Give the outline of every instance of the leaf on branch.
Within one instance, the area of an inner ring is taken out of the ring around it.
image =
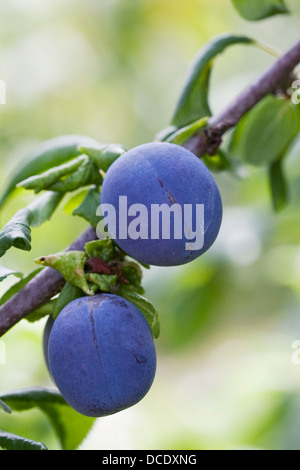
[[[269,165],[276,161],[285,153],[296,137],[299,131],[300,125],[300,107],[294,104],[288,99],[275,97],[270,95],[265,98],[243,117],[236,127],[230,143],[230,152],[235,158],[248,164],[258,166]]]
[[[89,258],[99,258],[106,262],[120,257],[120,253],[114,241],[110,239],[104,240],[96,240],[86,243],[85,250]]]
[[[84,295],[81,288],[75,286],[68,282],[67,282],[60,293],[57,299],[55,300],[52,315],[54,319],[56,318],[66,305],[67,305],[72,301],[83,296]]]
[[[61,193],[71,192],[88,185],[94,184],[98,186],[102,184],[103,179],[96,165],[86,156],[81,156],[71,162],[55,167],[40,175],[31,177],[19,183],[18,186],[22,187],[26,189],[31,189],[38,193],[43,190],[48,190]]]
[[[12,270],[2,266],[0,266],[0,282],[4,280],[11,275],[13,275],[17,277],[22,278],[23,276],[24,275],[20,272]]]
[[[28,322],[33,323],[37,321],[38,321],[46,316],[52,315],[54,310],[55,300],[51,300],[33,311],[28,315],[25,318]]]
[[[141,285],[141,283],[143,275],[141,268],[136,262],[132,261],[123,261],[122,264],[122,272],[124,276],[129,282],[132,285],[139,288]]]
[[[94,146],[99,145],[97,141],[89,137],[78,135],[63,135],[43,142],[30,152],[24,159],[24,163],[18,166],[9,178],[7,186],[0,199],[0,208],[13,191],[17,184],[30,177],[41,173],[51,168],[64,163],[78,156],[82,153],[79,149],[80,146]]]
[[[12,413],[12,411],[10,407],[2,400],[0,398],[0,407],[5,413],[10,414]]]
[[[279,212],[284,209],[288,202],[288,191],[287,182],[283,170],[283,159],[281,158],[271,164],[269,168],[269,175],[270,187],[273,205],[275,212]]]
[[[46,446],[42,443],[27,439],[18,435],[2,431],[0,431],[0,448],[10,451],[13,450],[48,450]]]
[[[87,273],[86,277],[87,277],[88,282],[90,282],[98,287],[100,291],[107,292],[111,292],[116,285],[117,283],[118,277],[115,273],[115,275],[111,275],[95,273]]]
[[[31,203],[26,207],[32,212],[32,219],[30,225],[32,227],[38,227],[50,219],[60,203],[63,197],[63,194],[55,193],[57,192],[48,191],[37,199]]]
[[[25,208],[19,210],[5,226],[0,233],[0,257],[4,255],[9,248],[14,247],[22,250],[29,251],[31,250],[31,227],[38,227],[46,221],[49,220],[61,200],[62,196],[56,193],[48,192],[40,198],[32,202]]]
[[[69,176],[65,179],[58,181],[49,187],[50,190],[60,192],[62,193],[71,192],[85,186],[92,185],[100,186],[102,184],[103,178],[94,162],[89,159],[89,157],[85,157],[85,159],[76,171]]]
[[[97,216],[97,210],[100,204],[100,189],[94,186],[89,189],[84,199],[80,205],[74,210],[73,210],[72,214],[83,218],[87,221],[94,227],[96,228],[100,220],[100,216]]]
[[[232,164],[225,152],[225,151],[220,148],[219,147],[217,155],[211,156],[205,156],[201,159],[210,171],[215,172],[220,172],[226,170],[232,169]]]
[[[86,253],[82,251],[69,251],[52,255],[44,256],[36,259],[35,263],[43,266],[47,266],[55,269],[60,272],[66,281],[79,288],[87,295],[94,295],[94,292],[90,288],[87,281],[85,273],[85,265],[88,259],[88,257]]]
[[[29,209],[25,208],[17,212],[13,217],[5,226],[0,233],[0,257],[4,255],[10,247],[15,247],[22,250],[29,251],[31,250],[31,233],[30,226],[32,219],[32,213]]]
[[[244,36],[238,36],[226,34],[214,39],[205,46],[197,55],[191,65],[187,73],[182,91],[173,116],[171,124],[176,126],[177,128],[181,128],[204,117],[211,116],[211,112],[208,99],[210,78],[214,60],[218,55],[226,50],[229,46],[237,44],[256,44],[252,39]]]
[[[1,305],[3,304],[13,296],[20,290],[33,278],[44,268],[38,268],[28,275],[24,277],[18,282],[15,284],[1,297],[0,304]]]
[[[155,141],[162,142],[166,141],[169,137],[177,131],[178,131],[178,127],[174,125],[161,130],[161,131],[158,132],[155,137]]]
[[[57,182],[62,178],[67,176],[73,173],[85,162],[87,158],[85,156],[81,156],[69,162],[52,168],[41,174],[32,176],[20,182],[17,186],[21,187],[25,189],[31,189],[38,193],[43,190],[47,189]]]
[[[171,143],[178,145],[182,145],[193,136],[198,132],[205,127],[208,121],[208,118],[204,117],[182,128],[178,129],[170,135],[164,140],[164,142]]]
[[[284,1],[282,0],[232,0],[233,5],[237,11],[245,20],[252,21],[256,21],[260,20],[279,14],[283,14],[290,13]]]
[[[3,394],[0,397],[14,411],[22,412],[36,408],[40,409],[49,419],[60,441],[63,450],[76,450],[85,438],[95,422],[95,419],[84,416],[78,413],[69,406],[57,390],[46,388],[29,388]]]
[[[126,299],[136,306],[141,312],[145,317],[151,329],[154,338],[158,338],[160,333],[160,325],[158,313],[155,307],[150,301],[133,290],[122,285],[117,292],[117,294]]]
[[[112,163],[123,154],[127,151],[122,145],[118,144],[112,144],[102,145],[98,145],[90,146],[81,146],[80,149],[82,153],[90,157],[94,162],[96,164],[97,168],[102,170],[102,171],[106,172]]]

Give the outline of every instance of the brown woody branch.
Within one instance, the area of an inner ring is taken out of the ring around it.
[[[215,154],[216,150],[220,145],[225,132],[236,125],[242,117],[267,95],[275,92],[288,82],[294,69],[300,62],[300,39],[292,48],[283,55],[250,86],[246,89],[231,103],[221,112],[210,119],[206,128],[187,141],[184,146],[200,157],[206,154]],[[14,296],[0,307],[0,337],[17,323],[34,310],[48,301],[61,290],[65,282],[62,276],[56,271],[51,268],[46,268],[34,278],[21,290]],[[83,250],[86,242],[96,239],[96,231],[92,228],[88,228],[67,250]]]
[[[63,287],[65,283],[63,276],[56,270],[48,267],[44,269],[37,275],[22,289],[4,304],[0,308],[0,336],[6,333],[9,329],[34,310],[38,308],[51,299],[55,295],[59,293]],[[71,244],[67,251],[76,250],[83,251],[86,243],[97,238],[95,228],[90,227],[77,239]]]

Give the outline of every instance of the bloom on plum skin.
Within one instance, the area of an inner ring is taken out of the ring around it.
[[[101,193],[101,207],[113,207],[115,212],[115,229],[112,237],[125,252],[138,261],[151,265],[164,266],[173,266],[185,264],[194,260],[207,251],[214,243],[219,232],[222,220],[222,200],[216,183],[212,175],[203,162],[192,153],[183,147],[173,144],[159,142],[146,144],[136,147],[120,156],[110,167],[105,175]],[[138,207],[145,208],[146,214],[135,219],[134,210],[139,211]],[[197,247],[193,247],[193,237],[200,238],[202,234],[203,242]],[[173,225],[169,232],[170,236],[164,234],[164,224],[171,225],[173,216]],[[160,220],[152,218],[154,209],[161,209]],[[130,236],[131,225],[140,230],[134,233],[135,236]],[[190,209],[190,218],[186,219],[186,209]],[[195,214],[202,214],[201,220]],[[160,222],[161,226],[152,226]],[[127,207],[131,208],[126,215]],[[175,215],[175,208],[179,209]],[[203,208],[202,212],[197,209]]]
[[[125,299],[113,294],[99,294],[91,297],[87,296],[71,301],[60,313],[53,324],[49,338],[48,351],[49,369],[54,381],[62,395],[72,408],[84,415],[94,417],[106,416],[120,411],[136,404],[147,394],[153,382],[156,371],[156,351],[151,330],[143,314],[131,303]]]

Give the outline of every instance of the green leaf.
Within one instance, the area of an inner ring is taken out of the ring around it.
[[[32,176],[20,182],[17,186],[22,187],[25,189],[33,189],[37,193],[43,190],[47,189],[57,182],[62,178],[67,176],[75,172],[87,159],[84,155],[74,159],[70,162],[54,167],[41,174]]]
[[[64,135],[46,141],[37,146],[37,147],[24,158],[23,164],[19,165],[9,178],[7,186],[0,199],[0,207],[3,205],[18,183],[32,176],[43,172],[55,166],[59,165],[79,156],[82,153],[79,149],[80,146],[94,146],[99,145],[98,142],[91,138],[79,135]]]
[[[126,149],[122,145],[116,144],[110,144],[104,145],[98,144],[91,146],[81,146],[80,149],[82,153],[87,155],[93,160],[97,167],[97,168],[102,170],[102,171],[106,172],[112,163],[120,156],[126,152]]]
[[[94,292],[89,288],[85,273],[85,265],[88,258],[87,254],[82,251],[69,251],[67,252],[57,253],[57,254],[45,256],[35,259],[35,263],[43,266],[47,266],[55,269],[60,272],[66,281],[79,288],[87,295],[94,295]]]
[[[136,287],[140,287],[141,285],[142,278],[143,274],[140,265],[132,261],[123,261],[122,264],[122,272],[124,276],[130,283],[131,284]]]
[[[47,388],[29,388],[3,394],[0,397],[6,403],[15,411],[21,412],[37,408],[46,414],[52,424],[61,443],[63,450],[73,450],[77,449],[93,426],[95,419],[84,416],[78,413],[70,407],[59,393],[55,390]]]
[[[179,128],[181,128],[204,117],[211,116],[211,112],[208,100],[209,86],[210,78],[214,59],[228,47],[235,44],[255,44],[253,40],[244,36],[238,36],[227,34],[218,37],[209,42],[197,55],[191,65],[186,76],[182,92],[178,101],[171,123]]]
[[[95,187],[91,187],[87,193],[86,196],[82,202],[72,213],[74,215],[80,216],[89,222],[92,226],[96,228],[100,220],[100,216],[95,215],[100,204],[100,192],[99,188]]]
[[[124,286],[121,286],[118,291],[117,294],[126,299],[136,306],[144,315],[151,329],[154,338],[158,338],[160,333],[160,324],[157,310],[154,306],[150,301],[133,290],[129,289]]]
[[[86,277],[87,277],[88,282],[90,282],[96,285],[99,289],[100,290],[104,292],[111,292],[116,285],[118,276],[116,275],[110,275],[95,273],[87,273]]]
[[[118,257],[118,253],[117,248],[114,241],[110,239],[106,239],[104,240],[96,240],[86,243],[85,247],[85,251],[89,258],[99,258],[107,262],[114,259],[114,258]]]
[[[72,301],[83,296],[83,293],[81,289],[67,282],[60,293],[58,297],[55,301],[53,310],[52,314],[54,319],[56,318],[66,305],[67,305]]]
[[[35,227],[39,226],[51,217],[58,205],[62,197],[62,195],[51,192],[48,192],[31,203],[25,208],[19,210],[5,226],[0,233],[0,257],[4,255],[8,249],[14,246],[19,249],[27,251],[31,251],[31,227]]]
[[[8,432],[0,431],[0,447],[4,450],[10,450],[8,451],[15,450],[48,450],[45,445],[39,442],[33,441],[17,435]]]
[[[268,165],[277,160],[284,154],[299,132],[300,126],[300,107],[294,104],[288,99],[275,97],[271,95],[265,98],[241,119],[233,133],[230,145],[230,153],[236,158],[248,164],[259,166],[262,165]]]
[[[232,0],[233,5],[239,14],[245,19],[249,21],[256,21],[260,20],[279,14],[284,14],[289,13],[289,11],[283,0]]]
[[[275,212],[279,212],[284,209],[287,204],[288,200],[288,195],[287,182],[283,170],[283,159],[281,158],[271,164],[269,168],[269,176],[271,193],[272,197],[273,207]]]
[[[23,274],[22,273],[17,271],[11,270],[2,266],[0,266],[0,282],[7,278],[8,276],[13,275],[17,277],[22,278]]]
[[[64,211],[69,215],[73,214],[73,212],[83,201],[87,194],[89,189],[85,188],[86,189],[80,189],[76,192],[71,195],[70,196],[64,206]]]
[[[32,227],[37,227],[41,225],[47,221],[50,220],[53,214],[57,208],[63,197],[63,194],[55,193],[57,192],[48,191],[37,199],[31,203],[26,207],[32,212],[32,217],[30,225]]]
[[[211,172],[218,172],[231,169],[232,165],[225,152],[220,148],[219,147],[217,155],[211,156],[205,156],[201,158],[203,162]]]
[[[205,117],[200,119],[193,123],[182,128],[177,130],[166,138],[165,142],[171,143],[179,145],[182,145],[189,139],[206,126],[208,120],[209,119]]]
[[[0,233],[0,257],[4,255],[10,247],[15,247],[22,250],[29,251],[31,250],[31,234],[30,225],[32,221],[32,213],[29,209],[25,208],[17,212],[13,217],[5,226]]]
[[[10,414],[11,414],[12,411],[10,407],[2,400],[0,400],[0,407],[5,413]]]
[[[55,300],[49,300],[51,301],[47,302],[43,305],[33,311],[28,315],[25,318],[28,322],[33,323],[40,320],[40,319],[53,314],[54,307],[55,303]]]
[[[99,186],[102,184],[103,178],[94,162],[89,159],[89,157],[85,157],[85,159],[78,169],[67,178],[57,182],[50,186],[49,187],[50,190],[65,193],[74,191],[82,187],[90,185],[94,185]]]
[[[44,268],[38,268],[25,277],[23,277],[20,281],[15,284],[1,297],[0,304],[1,305],[5,303],[8,300],[20,290],[33,278]]]
[[[178,127],[174,125],[161,130],[161,131],[158,132],[155,137],[155,141],[163,142],[167,140],[168,138],[178,130]]]

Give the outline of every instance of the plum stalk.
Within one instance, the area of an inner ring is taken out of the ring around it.
[[[226,132],[237,124],[242,117],[266,96],[279,90],[286,90],[293,81],[292,74],[295,68],[300,62],[300,39],[256,80],[239,95],[223,110],[210,118],[207,125],[186,142],[183,146],[199,157],[215,154],[222,141],[222,137]],[[11,328],[30,313],[48,301],[63,288],[65,282],[61,274],[51,268],[46,268],[33,278],[26,286],[0,307],[0,336],[4,335]],[[97,238],[95,230],[91,226],[72,243],[67,250],[83,250],[86,243]]]

